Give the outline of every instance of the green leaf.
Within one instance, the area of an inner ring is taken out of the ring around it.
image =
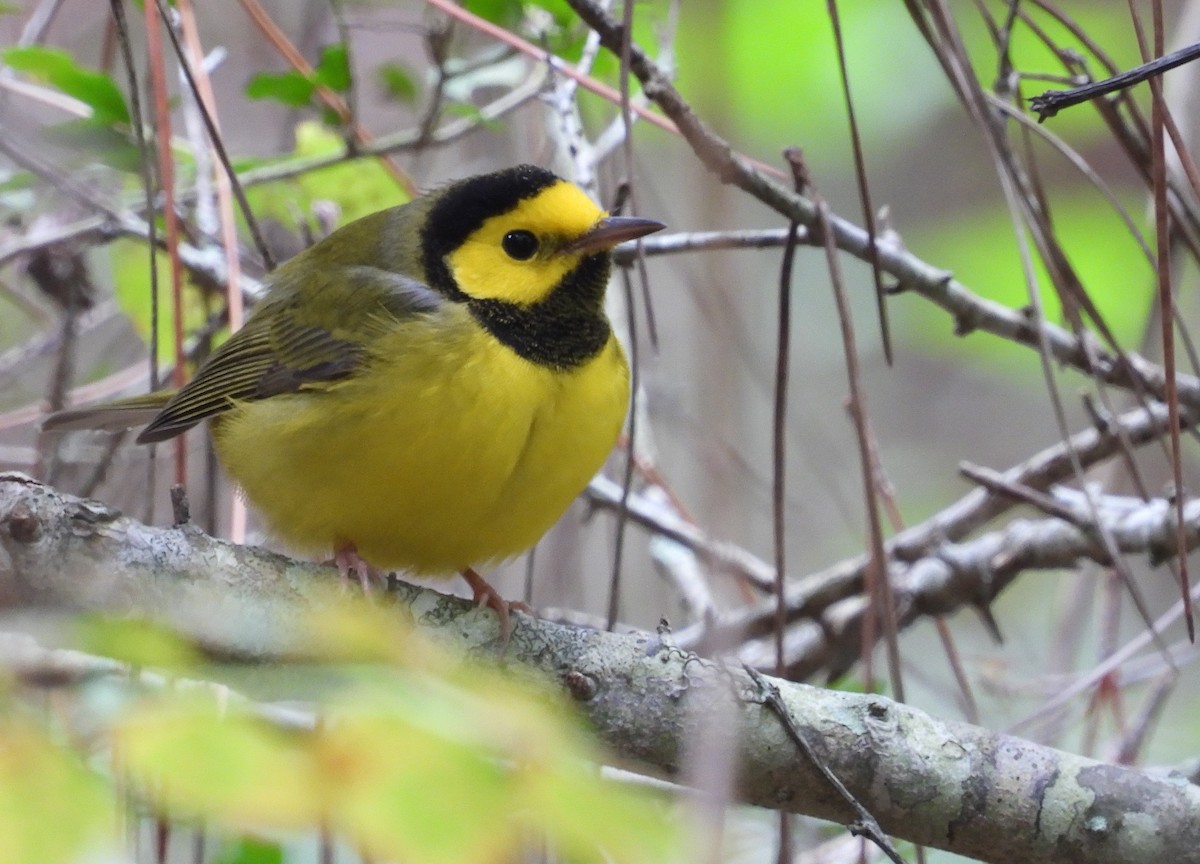
[[[1137,344],[1156,300],[1153,290],[1153,268],[1112,208],[1092,189],[1057,194],[1054,204],[1056,232],[1064,253],[1121,345],[1127,348]],[[905,231],[906,241],[926,259],[943,265],[976,294],[1018,310],[1031,302],[1009,213],[1000,201],[974,209],[958,209],[952,217]],[[1002,340],[978,337],[963,341],[944,320],[934,325],[927,309],[918,310],[914,304],[893,304],[897,331],[913,338],[913,348],[934,353],[953,353],[959,363],[969,355],[993,373],[1007,374],[1015,378],[1029,374],[1037,364],[1036,355]],[[1046,319],[1058,323],[1063,321],[1061,306],[1044,265],[1038,259],[1034,269]],[[1137,213],[1141,200],[1130,193],[1123,202],[1130,213]],[[1143,225],[1143,234],[1152,233],[1152,225]]]
[[[344,43],[336,43],[325,47],[322,51],[320,60],[314,72],[314,78],[317,83],[325,86],[337,92],[344,92],[349,89],[352,80],[347,48]]]
[[[314,81],[295,71],[281,73],[257,73],[246,86],[245,94],[248,98],[273,100],[292,107],[303,107],[310,104],[316,85]]]
[[[85,852],[90,860],[107,860],[103,850],[116,846],[112,828],[117,824],[115,803],[101,778],[85,769],[76,757],[52,743],[42,731],[13,718],[6,718],[0,725],[0,862],[62,862],[82,860]]]
[[[281,864],[284,860],[283,850],[279,844],[252,838],[243,838],[233,845],[217,858],[214,864]]]
[[[120,720],[113,733],[131,774],[160,785],[162,803],[184,819],[197,815],[231,824],[263,824],[294,829],[320,822],[323,788],[316,765],[303,746],[304,741],[233,708],[219,710],[201,693],[167,693],[136,708]]]
[[[45,127],[45,137],[57,145],[73,151],[88,161],[98,161],[118,170],[139,176],[142,163],[142,157],[135,143],[115,126],[97,123],[94,119],[76,119]]]
[[[78,66],[70,55],[59,49],[36,46],[8,48],[0,54],[9,66],[47,83],[90,107],[93,121],[104,124],[129,123],[130,115],[123,94],[111,78],[100,72]]]
[[[538,0],[533,5],[537,6],[550,13],[552,18],[559,27],[565,27],[569,26],[577,20],[577,16],[565,0]]]
[[[145,620],[99,617],[82,617],[78,623],[84,650],[138,666],[149,666],[182,670],[193,668],[199,663],[200,657],[190,644],[175,632],[159,624]]]
[[[502,123],[496,119],[486,120],[478,106],[461,102],[448,105],[444,108],[444,113],[451,115],[461,116],[478,122],[482,128],[496,130],[502,127]]]
[[[253,187],[246,191],[254,211],[260,218],[271,218],[287,226],[295,226],[297,214],[310,214],[317,201],[332,202],[341,210],[341,225],[381,209],[405,203],[408,198],[378,160],[363,159],[338,163],[288,180]],[[294,158],[302,159],[344,153],[346,141],[339,135],[312,120],[297,124]]]
[[[110,244],[107,250],[115,296],[122,311],[127,315],[137,331],[148,343],[151,338],[151,303],[150,256],[144,243],[122,238]],[[157,251],[154,256],[161,302],[160,313],[161,317],[157,341],[160,359],[165,363],[173,361],[176,352],[170,322],[174,313],[174,304],[170,284],[170,260],[165,252]],[[182,298],[185,329],[201,326],[207,318],[208,311],[202,297],[195,291],[185,287]]]
[[[409,718],[382,710],[341,716],[318,741],[319,764],[326,766],[325,781],[330,792],[330,826],[370,852],[373,858],[443,864],[503,860],[518,840],[509,808],[513,806],[513,778],[484,746],[411,723]],[[441,818],[441,814],[470,814],[469,818]]]
[[[651,793],[634,792],[617,784],[603,781],[582,764],[564,760],[552,770],[546,770],[528,777],[523,793],[528,796],[524,813],[536,816],[529,819],[537,830],[544,831],[555,846],[564,852],[584,860],[594,855],[597,845],[602,846],[610,860],[622,862],[652,862],[672,860],[672,852],[681,845],[681,838],[670,828],[668,803],[665,797],[657,802]]]
[[[25,191],[37,188],[39,182],[37,177],[30,172],[22,171],[16,171],[11,174],[4,176],[0,181],[0,196],[16,191]]]
[[[321,118],[323,123],[331,129],[343,129],[345,125],[341,115],[335,110],[329,107],[323,107],[321,110]]]
[[[418,91],[417,86],[408,70],[399,64],[393,63],[385,63],[376,70],[377,80],[386,98],[396,102],[411,103],[415,101]]]
[[[523,13],[523,5],[522,0],[468,0],[464,5],[467,11],[493,23],[507,27],[515,25],[520,21]]]

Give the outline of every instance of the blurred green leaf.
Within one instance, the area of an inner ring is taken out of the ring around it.
[[[414,725],[407,716],[384,711],[369,710],[341,716],[318,741],[318,751],[330,792],[330,825],[354,839],[375,857],[438,864],[462,864],[506,859],[502,851],[513,847],[518,839],[510,817],[513,804],[510,775],[487,749],[445,733]]]
[[[67,121],[46,127],[43,132],[50,141],[79,155],[89,162],[99,162],[121,171],[136,175],[140,173],[141,157],[135,142],[112,125],[98,123],[91,119],[81,120]]]
[[[294,70],[283,73],[259,73],[252,77],[245,89],[245,95],[251,99],[273,100],[292,107],[302,107],[310,104],[316,85],[314,81]]]
[[[380,609],[331,596],[332,620],[314,625],[313,653],[323,657],[328,648],[339,662],[315,668],[340,671],[343,683],[314,707],[316,722],[291,714],[283,727],[217,687],[192,682],[148,696],[133,686],[83,738],[89,751],[119,754],[121,794],[153,802],[155,813],[175,823],[201,822],[215,837],[228,837],[214,860],[219,864],[281,864],[286,855],[280,845],[252,837],[322,831],[373,859],[442,864],[488,864],[519,859],[530,837],[544,837],[569,860],[603,860],[619,864],[664,864],[683,859],[680,835],[662,795],[602,780],[595,767],[601,761],[582,725],[557,693],[511,679],[493,667],[466,663]],[[96,850],[117,823],[112,780],[83,770],[78,759],[38,730],[0,717],[0,861],[70,862],[76,849]],[[89,647],[160,664],[182,640],[144,624],[97,621],[88,624]],[[355,618],[369,633],[361,640],[354,634]]]
[[[5,175],[0,182],[0,195],[6,194],[16,191],[22,191],[35,188],[38,184],[38,178],[30,172],[24,171],[15,171],[10,174]]]
[[[283,864],[284,858],[283,850],[279,844],[252,838],[242,838],[227,849],[215,859],[214,864]]]
[[[92,108],[92,120],[98,124],[129,123],[130,115],[123,95],[111,78],[104,73],[79,66],[68,53],[59,49],[39,46],[26,46],[6,49],[0,55],[6,64],[48,84]]]
[[[1005,45],[1009,56],[1005,59],[1017,70],[1059,76],[1067,75],[1061,58],[1073,52],[1085,60],[1095,76],[1100,79],[1108,74],[1091,57],[1089,49],[1063,22],[1048,14],[1035,14],[1032,19],[1055,47],[1051,48],[1026,25],[1018,23]],[[1142,62],[1135,38],[1131,38],[1129,7],[1123,4],[1112,5],[1082,0],[1066,0],[1059,5],[1066,18],[1082,23],[1089,38],[1103,49],[1121,70]],[[984,82],[996,80],[1001,66],[994,33],[983,16],[963,16],[963,39],[977,75]],[[1054,118],[1055,131],[1070,135],[1077,143],[1080,135],[1092,129],[1092,136],[1109,142],[1112,136],[1103,123],[1095,122],[1094,112],[1076,109],[1064,112]],[[1023,94],[1027,98],[1049,89],[1063,89],[1072,85],[1064,81],[1060,83],[1035,79],[1020,83]],[[1139,91],[1135,88],[1130,93],[1136,97]],[[1142,96],[1149,93],[1143,84]]]
[[[548,12],[559,27],[566,27],[578,22],[578,17],[572,8],[563,0],[536,0],[531,4]]]
[[[281,73],[259,73],[253,76],[245,88],[245,95],[251,99],[272,100],[291,107],[304,107],[311,104],[317,87],[324,86],[338,92],[345,92],[352,82],[347,49],[343,43],[335,43],[324,48],[311,77],[294,70]]]
[[[1154,301],[1153,274],[1149,263],[1110,206],[1092,189],[1058,193],[1054,199],[1055,233],[1079,278],[1124,348],[1136,345]],[[998,201],[992,207],[955,211],[954,217],[932,227],[922,226],[906,233],[906,240],[916,254],[949,268],[968,288],[986,298],[1019,310],[1031,302],[1012,225],[1004,205]],[[928,315],[943,315],[936,310],[907,308],[905,304],[892,303],[898,325],[911,336],[916,349],[953,352],[960,357],[965,349],[998,370],[1013,362],[1019,364],[1009,371],[1029,372],[1030,353],[1002,340],[980,337],[963,342],[945,321],[933,328],[924,323]],[[1062,323],[1061,306],[1043,264],[1035,262],[1035,275],[1044,312],[1049,321]],[[1140,202],[1132,198],[1125,202],[1128,210],[1139,215]]]
[[[341,129],[345,125],[341,116],[338,111],[326,106],[321,108],[320,112],[322,123],[326,126],[333,129]]]
[[[775,0],[726,0],[710,5],[705,14],[681,15],[676,49],[678,87],[712,123],[739,131],[737,146],[774,152],[787,145],[802,143],[809,164],[822,173],[846,168],[848,161],[846,110],[831,27],[825,4]],[[839,11],[857,116],[869,165],[881,172],[887,159],[926,135],[946,134],[937,124],[961,111],[939,65],[918,36],[905,4],[847,3]],[[1136,40],[1129,37],[1129,13],[1125,5],[1066,0],[1058,5],[1069,16],[1086,21],[1087,32],[1122,64],[1138,63]],[[1064,75],[1062,62],[1026,24],[1018,22],[1007,45],[1009,58],[1017,70]],[[1002,69],[994,38],[985,16],[962,16],[959,22],[973,67],[983,82],[995,81]],[[1086,129],[1088,140],[1111,141],[1111,132],[1088,111],[1067,111],[1054,120],[1056,131],[1070,130],[1074,141],[1081,141],[1076,132]],[[1029,13],[1058,48],[1088,53],[1066,27],[1040,11]],[[1021,83],[1025,97],[1051,86],[1032,81]],[[610,68],[603,52],[596,67],[598,74]],[[780,110],[782,92],[787,92],[787,110]]]
[[[193,668],[200,662],[200,654],[176,632],[152,621],[98,616],[84,616],[77,623],[83,650],[137,666],[182,670]]]
[[[467,0],[463,5],[467,11],[493,23],[508,27],[516,25],[521,19],[523,12],[523,0]]]
[[[344,92],[349,89],[351,82],[351,73],[349,62],[347,46],[343,43],[336,43],[326,46],[322,51],[321,56],[313,75],[315,82],[337,92]]]
[[[287,180],[258,186],[247,190],[247,195],[256,214],[290,226],[295,224],[297,216],[310,214],[316,202],[332,202],[341,210],[341,224],[384,208],[405,203],[408,198],[378,160],[363,159],[339,163]],[[345,142],[341,136],[315,122],[304,122],[297,125],[295,151],[288,159],[324,156],[345,152]]]
[[[76,757],[52,743],[42,731],[12,718],[0,719],[0,862],[65,862],[83,859],[85,851],[93,860],[102,860],[101,850],[116,845],[112,830],[117,823],[115,803],[105,781],[85,768]]]
[[[751,140],[742,146],[778,147],[801,142],[811,165],[841,167],[848,152],[845,107],[832,31],[825,5],[784,0],[731,0],[714,6],[709,14],[680,17],[678,85],[708,114],[724,118]],[[883,158],[896,141],[925,132],[927,123],[953,104],[953,93],[945,84],[943,73],[919,38],[897,39],[894,35],[915,30],[903,4],[845,4],[840,13],[859,122],[868,157]],[[787,88],[789,110],[780,110],[779,88]]]
[[[601,780],[595,769],[596,755],[576,719],[555,695],[508,680],[489,668],[465,667],[454,673],[440,667],[434,675],[411,674],[384,690],[363,686],[344,694],[328,712],[330,735],[322,734],[322,762],[342,767],[344,787],[330,797],[334,807],[330,820],[383,856],[428,862],[480,862],[515,859],[523,837],[544,835],[563,850],[584,860],[599,859],[598,849],[615,862],[666,862],[679,852],[681,837],[651,794]],[[439,813],[456,813],[452,819],[438,819]],[[428,667],[427,654],[418,663]]]
[[[276,728],[233,709],[218,712],[211,699],[192,693],[167,694],[138,706],[119,722],[113,736],[130,774],[158,786],[160,803],[180,818],[203,817],[227,825],[263,825],[296,828],[320,824],[322,784],[300,736],[290,736]]]
[[[235,706],[217,709],[211,696],[197,690],[167,692],[132,709],[114,725],[113,742],[129,775],[154,790],[157,803],[176,819],[198,818],[218,829],[270,831],[323,827],[377,860],[419,861],[423,864],[480,864],[517,858],[527,837],[544,835],[568,854],[629,864],[670,862],[679,849],[679,836],[657,799],[637,790],[602,781],[595,770],[596,756],[578,723],[554,695],[510,681],[491,668],[464,667],[415,635],[394,653],[394,665],[362,669],[357,682],[322,707],[320,723],[310,731],[285,732]],[[341,621],[325,637],[345,630]]]
[[[400,64],[394,63],[385,63],[376,69],[377,80],[386,98],[397,102],[410,103],[414,102],[418,94],[417,86],[410,72]]]
[[[666,800],[657,800],[649,793],[634,793],[618,784],[601,780],[593,770],[578,762],[563,761],[554,769],[529,778],[527,813],[536,814],[536,828],[546,833],[553,846],[569,855],[576,855],[585,860],[593,857],[598,844],[611,860],[626,862],[670,861],[678,853],[681,839],[669,826],[670,815]],[[596,829],[604,825],[602,834]]]
[[[151,282],[149,268],[150,257],[145,244],[135,240],[121,239],[109,244],[107,248],[115,296],[119,306],[133,324],[138,333],[149,343],[151,337]],[[154,256],[161,302],[158,341],[159,358],[164,364],[174,362],[175,346],[170,323],[174,314],[174,302],[170,285],[170,260],[164,251],[156,251]],[[183,297],[183,315],[185,329],[189,332],[203,324],[208,314],[208,308],[202,295],[190,288],[190,282],[185,282]],[[160,225],[159,237],[163,236]]]
[[[485,119],[479,107],[468,103],[459,103],[448,104],[444,110],[445,114],[463,117],[478,122],[483,129],[496,129],[501,128],[503,124],[499,121]]]

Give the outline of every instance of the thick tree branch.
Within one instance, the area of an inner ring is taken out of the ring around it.
[[[991,861],[1075,862],[1192,861],[1200,844],[1200,789],[1179,778],[1165,778],[1089,760],[964,724],[942,721],[882,697],[825,690],[773,680],[793,721],[848,790],[894,836]],[[35,604],[156,616],[206,641],[266,659],[304,647],[303,614],[325,601],[334,570],[213,539],[192,528],[151,529],[96,502],[69,497],[17,473],[0,476],[0,600],[9,607]],[[763,705],[762,690],[742,672],[704,660],[652,635],[617,635],[520,617],[504,659],[519,673],[555,680],[573,697],[611,750],[626,764],[678,779],[685,747],[701,726],[727,714],[721,704],[734,703],[739,794],[746,802],[847,823],[856,817],[811,762],[797,750],[775,712]],[[490,652],[498,645],[495,618],[463,601],[402,583],[385,599],[431,634],[470,652]]]

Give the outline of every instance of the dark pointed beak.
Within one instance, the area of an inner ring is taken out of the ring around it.
[[[602,219],[584,234],[564,246],[561,251],[568,254],[589,254],[610,249],[622,242],[639,238],[667,227],[657,220],[635,217],[610,216]]]

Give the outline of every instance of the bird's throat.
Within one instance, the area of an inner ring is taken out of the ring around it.
[[[585,258],[544,301],[527,306],[496,299],[471,298],[466,301],[471,313],[484,329],[520,356],[536,364],[560,370],[577,368],[596,356],[603,350],[611,335],[611,329],[603,310],[603,298],[609,275],[609,255],[605,253]]]

